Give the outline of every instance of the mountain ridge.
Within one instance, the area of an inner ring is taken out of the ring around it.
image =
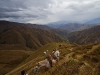
[[[3,22],[5,21],[2,22],[1,20],[0,25],[0,44],[12,44],[10,45],[15,44],[21,44],[29,48],[36,49],[37,49],[45,44],[52,42],[62,41],[64,40],[63,37],[56,33],[51,31],[50,29],[52,28],[43,25],[39,25],[39,26],[35,24],[34,26],[34,24],[32,25],[25,24],[12,22],[5,22],[7,21]]]
[[[70,42],[74,42],[79,44],[83,44],[94,43],[100,43],[100,25],[96,26],[95,26],[88,29],[82,30],[84,31],[79,31],[73,32],[69,34],[68,38]]]
[[[66,30],[70,32],[79,31],[90,28],[99,24],[100,24],[100,17],[93,19],[89,21],[82,23],[78,22],[64,21],[52,22],[46,25],[53,28],[56,28]]]
[[[41,54],[46,50],[49,50],[49,53],[51,53],[53,48],[55,48],[59,49],[59,50],[61,53],[59,57],[60,57],[60,60],[56,63],[58,64],[53,65],[53,67],[50,67],[46,72],[45,69],[46,68],[42,67],[40,68],[39,72],[36,73],[39,75],[55,75],[53,74],[62,75],[83,75],[81,74],[88,75],[98,75],[100,74],[99,70],[100,70],[99,66],[100,68],[100,58],[99,60],[100,55],[99,54],[100,52],[99,47],[100,49],[100,44],[96,44],[80,45],[82,46],[75,44],[69,43],[65,43],[63,42],[61,47],[58,46],[62,43],[61,42],[57,43],[54,43],[48,44],[41,48],[40,49],[33,53],[31,57],[35,59],[32,59],[29,61],[19,66],[13,70],[6,74],[7,75],[19,75],[22,70],[25,70],[27,74],[31,75],[32,73],[33,75],[35,64],[38,62],[44,60],[45,57],[46,56]],[[36,54],[39,53],[39,55]]]
[[[100,17],[93,19],[85,23],[86,24],[100,24]]]

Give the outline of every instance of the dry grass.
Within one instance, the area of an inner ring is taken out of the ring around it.
[[[33,74],[34,67],[36,62],[38,62],[44,59],[45,57],[45,55],[43,53],[44,51],[49,50],[48,54],[50,54],[54,48],[55,48],[59,49],[61,53],[60,57],[60,61],[55,65],[47,71],[44,71],[44,67],[43,69],[42,67],[37,75],[83,75],[81,74],[88,75],[99,75],[99,72],[98,72],[100,64],[99,64],[100,62],[98,58],[99,58],[99,51],[100,45],[95,45],[81,46],[75,45],[75,46],[72,44],[63,42],[62,44],[64,44],[60,47],[58,46],[62,43],[60,42],[56,43],[50,43],[46,45],[45,45],[38,50],[35,51],[30,53],[31,52],[28,52],[24,51],[29,54],[31,55],[22,63],[13,70],[11,71],[7,74],[5,75],[20,75],[21,70],[26,70],[26,71],[29,75]],[[69,49],[74,48],[71,50]],[[81,50],[78,50],[79,49]]]
[[[26,52],[22,50],[0,50],[0,75],[6,74],[8,72],[17,66],[22,62],[25,61],[26,58],[29,57],[29,54]]]

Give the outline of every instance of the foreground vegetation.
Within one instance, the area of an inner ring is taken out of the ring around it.
[[[61,42],[57,43],[50,43],[45,45],[38,50],[34,51],[22,51],[17,53],[17,51],[11,51],[16,54],[13,55],[17,55],[16,56],[18,60],[17,59],[15,63],[14,61],[14,64],[12,68],[10,65],[11,69],[8,68],[9,70],[6,69],[4,66],[1,68],[4,68],[5,71],[1,70],[3,72],[7,73],[6,74],[7,75],[20,75],[20,73],[23,69],[24,70],[30,75],[34,74],[33,73],[34,67],[36,62],[38,62],[44,59],[45,59],[46,56],[43,53],[44,51],[49,50],[48,53],[49,54],[51,53],[54,48],[59,49],[60,51],[60,61],[55,65],[47,71],[44,71],[44,68],[41,68],[37,75],[100,75],[100,71],[99,73],[100,67],[100,44],[96,44],[80,45],[70,43]],[[1,60],[0,63],[1,61],[4,62],[8,62],[8,61],[5,57],[5,60]],[[12,55],[8,53],[9,56],[14,56]],[[14,60],[13,58],[10,60],[15,61],[15,58]],[[60,48],[59,45],[62,44],[62,45]],[[2,75],[5,73],[1,73],[0,75]],[[10,61],[9,65],[11,63]],[[15,64],[18,63],[17,65]],[[20,65],[19,63],[20,61]],[[0,64],[2,65],[4,64]],[[6,70],[8,71],[7,72],[6,71]]]

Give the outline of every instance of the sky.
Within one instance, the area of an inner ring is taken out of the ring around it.
[[[93,19],[96,18],[100,17],[100,0],[0,0],[0,20],[4,20],[17,22],[24,23],[30,23],[34,24],[32,23],[41,24],[46,24],[51,22],[62,21],[79,22],[85,22]]]

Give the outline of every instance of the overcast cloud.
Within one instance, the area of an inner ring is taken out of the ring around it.
[[[95,18],[100,17],[99,12],[100,14],[100,0],[0,0],[0,20],[5,20],[18,22],[27,23],[32,23],[45,24],[50,22],[61,21],[69,21],[80,22],[84,22],[88,20],[94,19]]]

